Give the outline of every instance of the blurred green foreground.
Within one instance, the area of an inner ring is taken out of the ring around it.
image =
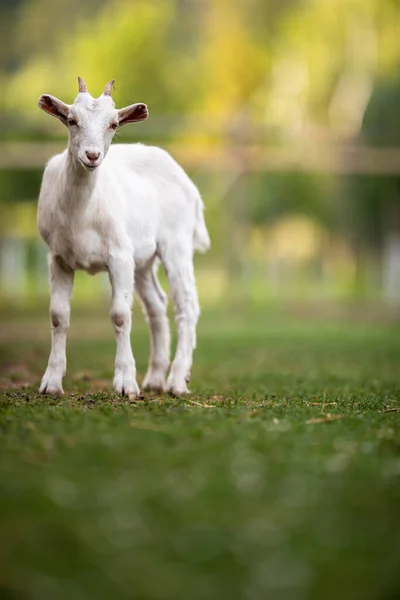
[[[328,324],[324,317],[285,316],[272,310],[269,316],[208,312],[201,317],[192,383],[193,397],[182,400],[146,395],[144,401],[131,402],[110,394],[114,354],[113,334],[106,316],[73,315],[68,350],[69,366],[63,399],[41,398],[36,392],[49,350],[47,318],[39,315],[2,318],[0,338],[1,363],[0,559],[0,597],[5,600],[70,600],[135,598],[153,600],[241,599],[394,600],[400,597],[400,540],[399,326],[370,319],[368,325],[359,317]],[[132,338],[140,379],[144,373],[148,351],[147,332],[140,316],[136,314]]]

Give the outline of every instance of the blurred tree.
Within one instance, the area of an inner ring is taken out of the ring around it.
[[[0,11],[3,34],[0,38],[0,46],[3,69],[7,72],[13,73],[30,59],[32,55],[49,57],[49,49],[53,52],[58,49],[60,35],[73,34],[74,28],[79,19],[94,17],[106,0],[59,0],[12,0],[2,0]]]
[[[24,66],[10,79],[7,91],[6,106],[11,108],[18,97],[21,108],[27,114],[36,115],[36,97],[46,89],[70,102],[75,93],[74,85],[78,74],[86,78],[89,88],[93,94],[101,93],[106,81],[113,77],[117,80],[118,87],[115,96],[120,105],[142,98],[159,113],[182,110],[188,103],[197,75],[191,67],[191,52],[187,45],[184,52],[177,40],[181,40],[184,28],[186,34],[197,27],[197,21],[193,19],[192,28],[188,27],[188,8],[186,3],[177,3],[155,0],[151,2],[118,0],[107,1],[100,11],[94,12],[89,19],[86,10],[76,11],[73,35],[63,21],[62,9],[55,19],[50,13],[47,20],[41,21],[44,27],[34,26],[49,0],[36,0],[37,10],[19,24],[22,31],[27,27],[37,30],[30,37],[30,41],[37,49],[26,60]],[[195,44],[196,35],[186,38],[185,44]],[[54,29],[49,39],[45,39],[52,23]],[[104,2],[92,0],[98,7]],[[37,41],[44,36],[45,43]],[[67,6],[70,0],[63,0]],[[55,9],[60,10],[59,2]]]
[[[263,82],[268,68],[268,57],[263,44],[259,44],[252,36],[252,32],[243,9],[243,3],[229,0],[220,0],[219,2],[209,3],[204,20],[204,32],[199,57],[199,75],[203,81],[202,92],[197,99],[197,108],[213,115],[213,118],[223,117],[225,120],[237,117],[239,111],[248,106],[249,101]]]
[[[241,163],[240,148],[273,137],[275,143],[298,144],[305,153],[304,141],[360,140],[373,145],[399,145],[398,84],[393,82],[400,63],[400,14],[397,0],[163,0],[4,0],[0,7],[1,22],[0,43],[3,59],[0,76],[4,92],[0,135],[16,136],[19,130],[26,137],[35,126],[42,136],[64,135],[64,131],[36,109],[37,96],[48,91],[68,102],[76,95],[76,75],[84,76],[92,94],[99,94],[108,79],[116,77],[115,100],[119,106],[141,99],[149,104],[152,119],[140,126],[143,133],[153,127],[160,139],[164,128],[176,139],[190,136],[192,142],[225,145],[227,152],[236,155],[239,172]],[[247,227],[297,212],[342,232],[352,239],[359,255],[367,248],[376,253],[382,250],[389,230],[396,221],[398,186],[396,178],[348,178],[346,190],[338,187],[335,218],[332,179],[292,173],[255,178],[242,173],[228,173],[225,203],[220,202],[220,211],[228,213],[226,223],[238,222],[238,239]],[[199,119],[193,129],[193,120],[187,125],[186,114]],[[234,256],[236,240],[232,235],[230,253]],[[120,136],[136,135],[132,127]]]
[[[14,42],[15,23],[17,23],[20,6],[24,4],[28,0],[2,0],[0,7],[0,73],[4,78],[6,73],[11,71],[17,67],[18,63],[16,55],[16,48]]]
[[[80,0],[18,0],[11,8],[8,1],[1,14],[12,14],[14,23],[8,58],[9,63],[5,98],[5,105],[11,115],[16,102],[31,121],[46,123],[36,110],[36,97],[46,89],[69,100],[75,92],[72,86],[78,74],[85,76],[93,93],[99,93],[110,76],[117,79],[116,99],[121,105],[140,97],[148,102],[154,115],[201,113],[207,117],[206,128],[224,138],[233,121],[244,113],[257,128],[274,126],[281,134],[300,132],[314,123],[330,126],[341,135],[355,135],[360,127],[375,77],[392,72],[400,56],[397,34],[400,27],[400,11],[396,10],[396,0],[268,0],[220,0],[216,2],[201,0],[88,0],[84,2]]]
[[[288,215],[300,215],[305,216],[329,228],[333,226],[333,216],[332,203],[328,201],[332,196],[332,176],[295,172],[287,173],[271,173],[255,178],[253,188],[254,194],[251,200],[251,214],[252,222],[257,225],[267,222],[272,222]]]
[[[341,212],[344,227],[349,232],[360,260],[369,252],[375,254],[382,263],[382,275],[385,294],[390,299],[400,299],[400,177],[396,176],[350,176],[345,182],[344,205]],[[397,108],[400,102],[400,79],[393,81],[378,81],[373,92],[364,117],[361,135],[362,140],[373,146],[400,146],[400,120]]]

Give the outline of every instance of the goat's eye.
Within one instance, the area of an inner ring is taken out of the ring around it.
[[[71,118],[72,119],[68,119],[68,122],[69,126],[77,126],[77,122],[76,120]]]
[[[118,127],[118,123],[114,123],[116,122],[110,124],[110,129],[116,130]]]

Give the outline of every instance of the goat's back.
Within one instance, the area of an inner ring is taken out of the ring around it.
[[[155,146],[149,146],[139,143],[133,144],[115,144],[111,146],[108,154],[107,159],[116,160],[136,173],[144,176],[148,176],[153,181],[161,180],[164,185],[174,185],[178,184],[189,196],[194,196],[198,195],[197,189],[183,169],[171,156],[167,151]]]
[[[210,241],[203,215],[203,203],[197,188],[182,168],[171,156],[168,152],[158,147],[137,144],[117,144],[111,147],[108,154],[109,166],[112,161],[119,166],[127,167],[131,172],[144,178],[149,181],[156,191],[157,201],[162,223],[162,230],[166,232],[169,228],[176,233],[182,229],[193,239],[194,248],[202,252],[206,251],[210,245]]]

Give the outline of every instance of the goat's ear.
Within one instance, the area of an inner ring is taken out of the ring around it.
[[[45,112],[57,118],[66,124],[69,110],[69,106],[53,96],[45,94],[39,97],[38,104],[39,108]]]
[[[121,126],[126,124],[131,123],[142,121],[147,119],[149,115],[148,109],[146,104],[142,103],[137,103],[124,108],[123,108],[118,111],[119,125]]]

